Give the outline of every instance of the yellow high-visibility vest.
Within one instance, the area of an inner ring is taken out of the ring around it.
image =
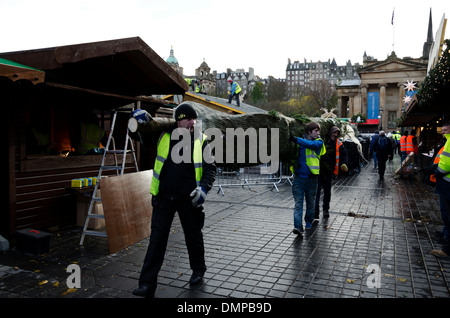
[[[305,149],[306,157],[306,163],[313,175],[318,175],[320,171],[320,157],[327,152],[326,151],[325,143],[323,143],[323,145],[319,154],[315,153],[317,152],[308,148]],[[319,138],[315,140],[322,140]]]
[[[160,178],[160,174],[162,170],[165,161],[168,157],[169,153],[171,134],[167,132],[161,134],[160,138],[157,145],[157,154],[154,166],[150,192],[155,196],[159,193]],[[193,156],[193,160],[195,171],[195,177],[197,186],[199,187],[203,172],[202,162],[203,160],[202,155],[202,151],[203,143],[207,136],[203,134],[202,139],[196,139],[194,142]]]
[[[448,182],[450,182],[450,142],[449,137],[450,139],[450,134],[445,134],[446,142],[443,148],[443,150],[440,154],[439,162],[437,170],[442,173],[446,174],[443,179]]]

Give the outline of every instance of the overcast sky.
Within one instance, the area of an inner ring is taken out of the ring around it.
[[[360,1],[344,0],[339,1],[249,0],[232,1],[216,0],[129,0],[125,1],[107,0],[81,0],[73,1],[51,0],[0,0],[0,52],[18,51],[139,36],[164,59],[169,58],[171,46],[186,75],[193,75],[204,59],[212,71],[225,72],[227,68],[242,69],[254,68],[255,74],[264,78],[270,75],[279,78],[284,78],[288,59],[292,61],[327,61],[335,58],[338,65],[345,65],[347,61],[362,64],[363,52],[379,60],[384,60],[394,49],[398,57],[410,56],[416,58],[422,55],[423,44],[426,40],[430,8],[432,8],[433,38],[444,14],[447,19],[450,14],[450,0],[394,0]],[[450,38],[450,28],[447,24],[445,38]],[[390,22],[394,11],[394,26]]]

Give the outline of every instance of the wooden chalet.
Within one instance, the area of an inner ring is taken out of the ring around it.
[[[3,128],[8,154],[7,164],[2,167],[3,180],[8,182],[7,208],[0,211],[0,234],[8,238],[15,235],[16,230],[29,227],[43,229],[76,223],[77,196],[70,188],[70,180],[77,178],[97,176],[103,155],[77,155],[77,146],[80,141],[80,124],[86,121],[96,123],[108,133],[110,128],[112,114],[117,108],[132,104],[148,111],[155,117],[162,113],[171,114],[174,103],[151,97],[151,95],[183,94],[188,90],[187,82],[138,37],[113,40],[16,52],[0,53],[0,103],[6,115]],[[129,115],[118,117],[114,134],[117,148],[122,149]],[[138,155],[139,166],[150,166],[150,157],[141,149]],[[134,162],[126,166],[129,171],[134,171]]]

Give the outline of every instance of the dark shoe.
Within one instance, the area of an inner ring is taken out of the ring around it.
[[[143,297],[150,298],[154,298],[154,290],[152,290],[148,284],[144,284],[140,286],[139,287],[139,288],[134,289],[132,292],[133,295]]]
[[[324,211],[323,213],[323,217],[326,218],[328,218],[330,216],[328,211]]]
[[[205,272],[196,270],[197,271],[193,271],[193,273],[189,281],[190,284],[193,285],[200,283],[202,280]]]
[[[299,229],[298,228],[294,228],[292,232],[294,234],[301,236],[303,231],[303,228]]]

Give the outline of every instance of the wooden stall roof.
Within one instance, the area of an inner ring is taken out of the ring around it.
[[[445,111],[445,109],[442,104],[439,103],[431,106],[426,109],[419,108],[417,96],[418,95],[414,94],[411,101],[405,112],[406,116],[404,120],[400,125],[404,127],[413,126],[423,126],[431,123],[437,119],[442,116]]]
[[[53,94],[57,91],[62,91],[63,95],[67,100],[83,94],[82,102],[87,103],[85,93],[94,98],[89,98],[90,102],[98,107],[100,103],[107,108],[114,108],[136,100],[143,100],[147,96],[169,94],[184,94],[188,87],[182,76],[173,69],[139,37],[112,40],[80,44],[6,53],[0,53],[0,57],[41,70],[45,72],[45,80],[44,87]],[[71,90],[73,94],[66,94]]]
[[[13,81],[22,80],[27,80],[35,84],[43,82],[45,77],[45,72],[22,64],[7,60],[7,59],[0,58],[0,77],[7,77]]]

